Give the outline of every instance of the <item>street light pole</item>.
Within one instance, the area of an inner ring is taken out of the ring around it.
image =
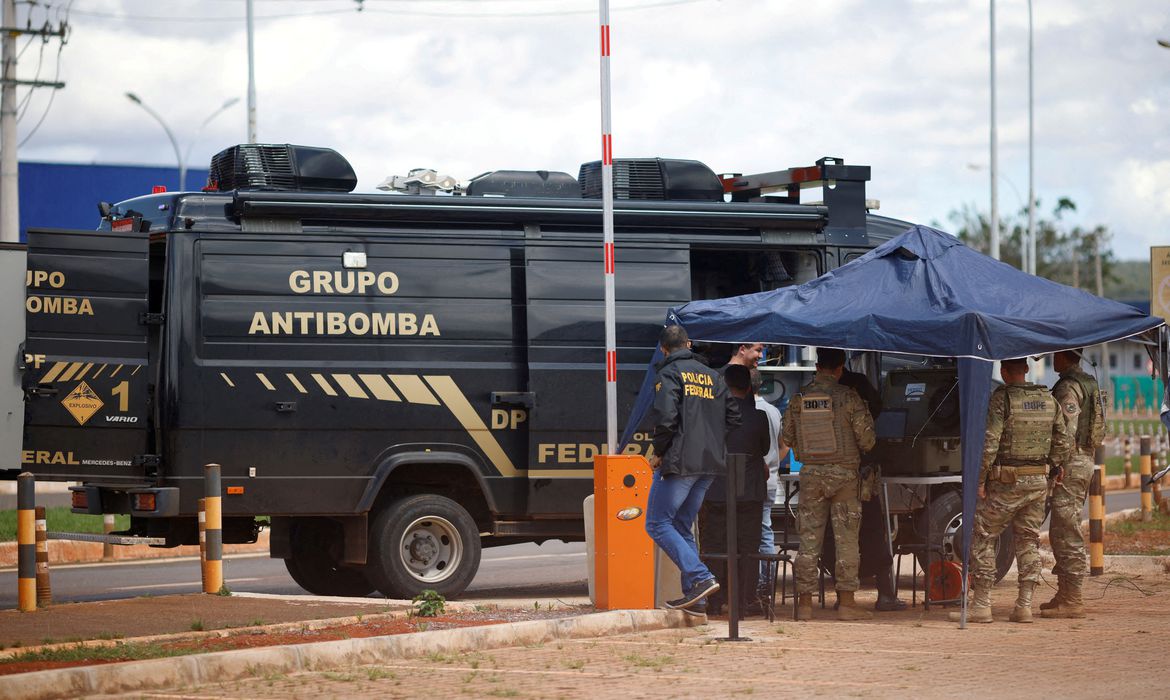
[[[185,185],[186,169],[184,158],[177,141],[171,130],[164,121],[159,114],[147,105],[135,94],[131,92],[124,93],[128,99],[142,108],[146,111],[161,125],[169,139],[174,150],[178,165],[179,171],[179,190],[182,191]]]
[[[160,115],[143,102],[136,94],[127,91],[126,97],[149,113],[162,127],[166,133],[174,149],[179,171],[179,191],[186,191],[185,183],[186,179],[187,167],[192,149],[207,126],[217,116],[238,102],[240,98],[231,98],[226,101],[205,119],[192,139],[189,143],[185,152],[181,152],[176,137]]]
[[[995,22],[995,0],[990,0],[990,47],[989,51],[990,67],[990,209],[990,256],[996,260],[1000,259],[999,222],[997,180],[998,170],[996,117],[996,89]]]
[[[185,154],[184,161],[189,163],[192,149],[210,122],[216,117],[234,105],[239,102],[239,98],[235,97],[227,100],[215,111],[208,116],[201,125],[195,135],[188,144]],[[180,190],[186,189],[181,182]]]
[[[247,104],[248,143],[257,143],[256,108],[256,97],[254,63],[254,33],[253,0],[246,0],[246,24],[248,71]]]
[[[1037,273],[1037,257],[1035,218],[1034,161],[1034,109],[1033,28],[1032,0],[1028,0],[1028,133],[1029,174],[1028,193],[1028,231],[1027,235],[1028,257],[1027,272],[1034,275]]]

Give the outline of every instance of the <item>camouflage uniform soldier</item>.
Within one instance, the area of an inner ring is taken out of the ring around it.
[[[1053,488],[1050,536],[1056,562],[1054,570],[1059,582],[1058,591],[1051,601],[1041,604],[1042,616],[1048,618],[1083,618],[1082,582],[1087,572],[1085,546],[1079,523],[1088,488],[1094,469],[1094,452],[1103,442],[1105,431],[1103,405],[1097,381],[1080,368],[1080,351],[1071,350],[1054,353],[1053,366],[1062,376],[1053,389],[1053,395],[1060,407],[1068,434],[1075,438],[1075,446],[1065,468],[1064,479]]]
[[[859,587],[859,554],[858,535],[861,516],[858,475],[861,453],[870,451],[875,443],[874,423],[867,407],[855,391],[838,383],[845,361],[843,350],[818,348],[816,376],[791,403],[783,427],[783,442],[794,447],[796,455],[802,462],[800,500],[798,508],[800,547],[795,564],[796,587],[798,594],[797,620],[812,619],[812,592],[817,586],[817,563],[820,557],[827,518],[832,519],[837,555],[835,569],[838,603],[838,620],[870,619],[873,614],[856,606],[853,595]]]
[[[995,390],[990,398],[982,466],[979,478],[979,501],[976,512],[972,548],[973,600],[967,617],[973,622],[992,623],[990,596],[996,573],[995,542],[1006,527],[1013,526],[1015,533],[1015,553],[1018,570],[1019,593],[1010,619],[1014,622],[1032,622],[1031,600],[1041,572],[1041,563],[1038,551],[1039,529],[1043,521],[1050,466],[1065,463],[1071,444],[1061,410],[1047,388],[1026,382],[1027,360],[1022,358],[1001,362],[1001,376],[1005,384]],[[951,619],[958,620],[959,613],[951,613]]]

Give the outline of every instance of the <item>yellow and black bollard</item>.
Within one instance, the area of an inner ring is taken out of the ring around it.
[[[37,506],[35,510],[36,546],[36,591],[37,603],[39,607],[48,607],[51,603],[51,592],[48,553],[46,512],[44,506]]]
[[[198,534],[200,559],[201,581],[205,581],[207,574],[206,539],[206,514],[205,505],[206,499],[200,498],[198,501]]]
[[[1104,545],[1103,541],[1104,527],[1104,506],[1102,496],[1102,487],[1105,471],[1105,450],[1103,446],[1096,449],[1095,459],[1096,464],[1089,487],[1089,540],[1090,576],[1098,576],[1103,574],[1104,566]]]
[[[205,532],[206,564],[204,568],[203,587],[204,593],[214,594],[219,593],[223,586],[222,557],[222,522],[221,469],[220,464],[206,464],[205,469]]]
[[[1141,486],[1141,512],[1143,521],[1152,521],[1151,443],[1150,437],[1142,436],[1140,443],[1140,464]]]
[[[36,611],[36,549],[35,516],[35,478],[32,473],[25,472],[18,475],[17,504],[17,547],[18,569],[18,607],[21,612]]]

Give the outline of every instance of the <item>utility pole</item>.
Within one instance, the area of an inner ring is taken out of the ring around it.
[[[17,138],[17,110],[16,89],[18,85],[32,89],[38,87],[63,88],[65,83],[41,81],[22,81],[17,78],[16,41],[20,35],[40,36],[45,39],[55,36],[64,42],[67,26],[63,23],[53,30],[47,23],[42,29],[32,29],[30,22],[23,28],[18,27],[16,13],[16,0],[3,0],[3,11],[0,15],[0,41],[2,45],[2,72],[0,76],[0,242],[18,242],[20,234],[19,227],[19,196]]]

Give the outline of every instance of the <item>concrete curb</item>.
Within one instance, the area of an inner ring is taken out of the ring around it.
[[[589,638],[704,625],[705,617],[667,610],[620,610],[567,618],[534,621],[267,648],[239,650],[187,656],[0,676],[0,697],[16,700],[47,700],[95,695],[139,692],[241,679],[267,674],[282,674],[325,670],[346,665],[373,664],[437,653],[450,654],[521,645],[535,645],[563,639]]]

